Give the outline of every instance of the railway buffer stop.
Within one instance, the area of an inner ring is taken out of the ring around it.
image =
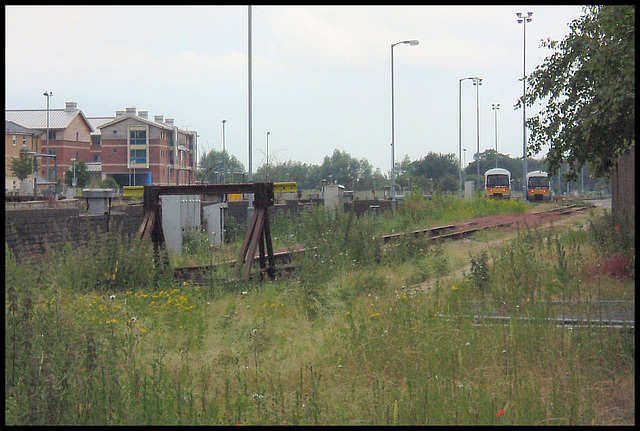
[[[268,208],[274,205],[274,188],[291,187],[289,183],[260,183],[236,183],[232,184],[203,184],[170,186],[166,185],[158,185],[144,186],[143,200],[144,216],[138,232],[138,238],[150,238],[156,248],[165,245],[165,237],[162,226],[162,210],[161,195],[220,195],[254,193],[254,210],[245,235],[234,269],[234,277],[245,279],[249,278],[252,265],[256,255],[256,247],[260,253],[258,259],[261,271],[267,273],[271,278],[275,278],[275,260],[270,228]]]

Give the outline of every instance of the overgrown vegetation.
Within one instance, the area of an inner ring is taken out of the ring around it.
[[[5,424],[152,425],[276,424],[287,425],[365,424],[566,425],[635,424],[635,338],[628,330],[565,329],[549,319],[556,311],[550,304],[558,300],[584,301],[595,315],[603,315],[599,300],[634,300],[634,230],[596,212],[581,226],[543,230],[524,228],[494,247],[480,236],[468,242],[466,259],[471,269],[453,277],[460,258],[449,255],[446,244],[434,245],[409,235],[396,242],[383,245],[379,235],[505,211],[525,211],[525,204],[478,199],[469,203],[456,198],[434,197],[433,201],[411,200],[395,216],[366,216],[310,210],[293,217],[282,214],[273,217],[274,241],[283,247],[303,244],[315,250],[297,258],[295,276],[267,282],[251,281],[194,286],[173,280],[164,255],[155,253],[151,244],[114,233],[94,239],[84,247],[61,249],[50,262],[18,262],[5,246]],[[628,259],[625,272],[592,271],[612,250]],[[514,316],[505,324],[479,325],[469,316],[476,312]],[[213,252],[197,234],[187,242],[190,253]],[[434,289],[415,288],[426,282]]]

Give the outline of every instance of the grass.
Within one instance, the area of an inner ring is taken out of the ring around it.
[[[396,217],[363,217],[312,210],[291,219],[274,216],[273,239],[281,248],[302,243],[318,251],[298,258],[295,276],[270,282],[253,281],[197,286],[176,282],[150,244],[117,235],[96,238],[84,248],[60,250],[55,259],[42,263],[16,261],[7,248],[5,262],[5,423],[37,425],[232,425],[239,424],[322,425],[333,424],[384,425],[455,424],[466,425],[624,425],[635,424],[635,338],[627,331],[560,328],[544,318],[554,315],[548,301],[560,299],[585,300],[596,313],[599,299],[635,299],[633,227],[617,225],[608,214],[593,212],[578,225],[556,226],[552,231],[524,228],[513,233],[483,232],[465,243],[460,241],[435,246],[410,237],[389,245],[374,240],[382,235],[502,211],[530,211],[523,203],[482,200],[470,203],[460,199],[436,198],[432,201],[409,202]],[[513,319],[506,325],[479,326],[467,316],[481,304],[485,311],[507,312],[530,320]],[[194,253],[211,254],[211,250],[195,241]]]

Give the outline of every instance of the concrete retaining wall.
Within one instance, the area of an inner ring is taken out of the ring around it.
[[[142,221],[143,215],[142,206],[124,206],[112,208],[111,215],[91,215],[81,214],[80,208],[53,208],[5,210],[5,242],[18,259],[47,257],[59,247],[67,243],[78,245],[84,244],[94,235],[121,228],[123,234],[131,235],[136,233]]]

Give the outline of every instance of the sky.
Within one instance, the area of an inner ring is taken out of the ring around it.
[[[391,44],[407,40],[419,40],[419,45],[400,44],[393,47],[395,128],[394,150],[396,162],[420,159],[430,152],[460,156],[468,164],[477,150],[495,149],[514,158],[522,157],[523,143],[522,110],[514,107],[522,93],[522,72],[529,74],[553,52],[540,46],[543,39],[561,40],[570,32],[569,23],[584,14],[581,6],[245,6],[5,6],[5,109],[46,109],[45,91],[53,92],[50,108],[62,108],[71,100],[89,117],[110,116],[129,107],[174,119],[179,128],[198,132],[198,153],[223,149],[223,119],[225,149],[249,168],[249,24],[249,9],[251,13],[251,156],[253,173],[266,161],[267,145],[270,164],[292,161],[318,165],[336,149],[367,161],[387,175],[392,165]],[[517,22],[516,12],[533,12],[532,20],[525,27]],[[459,80],[471,76],[483,78],[481,87],[473,86],[471,80]],[[460,155],[459,109],[461,105],[462,147],[468,149]],[[526,109],[528,118],[542,108],[541,104]],[[536,158],[546,156],[547,147]]]

